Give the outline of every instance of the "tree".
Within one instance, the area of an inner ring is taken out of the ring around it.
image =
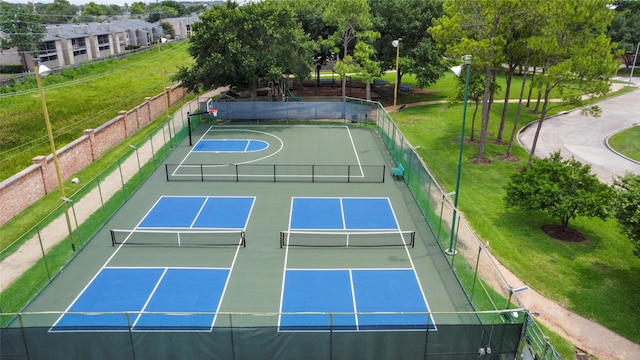
[[[615,42],[618,43],[619,48],[624,50],[632,54],[635,52],[637,44],[640,40],[640,1],[634,0],[617,0],[612,3],[615,8],[615,15],[607,31],[607,35]],[[633,62],[633,56],[631,56],[630,62]]]
[[[375,50],[367,41],[371,42],[380,37],[378,32],[369,31],[367,40],[357,41],[354,51],[354,56],[357,63],[359,65],[358,70],[365,80],[366,92],[366,99],[371,101],[371,83],[376,76],[380,76],[381,72],[381,68],[379,62],[374,59]]]
[[[112,4],[112,5],[105,6],[106,15],[112,16],[124,14],[124,10],[122,6]]]
[[[145,13],[146,12],[145,7],[146,7],[145,3],[141,2],[135,2],[131,5],[130,10],[131,14],[134,15],[141,15]]]
[[[530,55],[530,49],[527,49],[527,54],[526,58],[523,69],[524,68],[522,76],[522,82],[517,108],[516,114],[513,122],[513,126],[509,142],[507,148],[506,154],[502,158],[507,161],[515,159],[512,155],[512,150],[513,146],[518,130],[518,125],[522,108],[522,105],[524,97],[524,93],[528,76],[529,65]]]
[[[522,10],[516,18],[510,20],[510,24],[504,29],[505,47],[503,47],[505,63],[500,69],[506,74],[505,94],[500,124],[496,139],[497,142],[502,142],[503,133],[507,118],[507,114],[511,90],[511,85],[514,73],[519,68],[529,59],[528,40],[534,35],[538,28],[538,19],[545,15],[538,13],[538,7],[536,7],[536,1],[521,1]],[[523,94],[521,91],[519,102],[521,102]],[[510,143],[514,140],[510,137]]]
[[[372,23],[369,5],[366,0],[332,0],[323,15],[323,18],[328,25],[335,26],[337,29],[333,36],[336,43],[340,43],[342,48],[342,60],[348,55],[349,46],[352,41],[356,39],[359,30],[367,31],[371,29]],[[342,76],[342,97],[346,96],[346,76]]]
[[[607,7],[608,0],[596,0],[585,2],[578,0],[557,0],[552,2],[543,2],[544,11],[547,15],[538,35],[531,38],[529,42],[532,51],[540,60],[545,73],[535,77],[533,82],[535,86],[541,90],[544,97],[543,105],[530,152],[529,163],[532,162],[541,128],[549,109],[549,95],[555,88],[567,103],[580,107],[585,101],[575,93],[599,96],[609,91],[611,77],[616,71],[619,64],[614,59],[614,46],[604,32],[613,15]],[[600,110],[597,106],[583,108],[583,114],[599,116]]]
[[[54,0],[54,2],[46,5],[43,10],[43,14],[48,24],[55,24],[68,23],[73,19],[77,12],[77,7],[71,4],[66,0]]]
[[[298,76],[306,76],[310,73],[312,44],[304,33],[292,10],[283,3],[270,1],[266,2],[249,3],[241,6],[233,2],[228,2],[220,6],[215,6],[205,11],[199,22],[193,24],[194,35],[190,39],[189,52],[196,62],[189,68],[183,67],[173,79],[183,80],[183,85],[191,90],[196,91],[200,88],[209,89],[228,85],[239,90],[250,89],[253,97],[257,95],[257,86],[260,81],[281,81],[284,74],[294,74]]]
[[[468,100],[473,101],[475,105],[472,117],[470,136],[470,141],[474,141],[475,129],[475,125],[478,107],[482,100],[484,92],[484,87],[485,85],[484,78],[478,69],[474,69],[473,65],[471,65],[471,74],[469,79],[468,94]],[[466,84],[466,75],[457,76],[456,91],[454,101],[464,101],[464,96]]]
[[[160,25],[161,26],[163,30],[163,35],[167,38],[171,38],[169,39],[175,38],[175,31],[173,27],[170,23],[166,22],[161,22]]]
[[[147,10],[149,15],[147,21],[152,22],[156,22],[164,18],[170,18],[180,16],[185,9],[185,6],[174,1],[164,1],[158,4],[152,3],[147,6]]]
[[[567,229],[570,220],[578,216],[597,217],[605,220],[609,215],[610,206],[612,195],[612,189],[597,178],[591,171],[591,165],[585,165],[574,159],[563,160],[559,151],[544,159],[535,159],[533,164],[524,167],[512,175],[506,186],[505,204],[507,208],[516,207],[525,210],[531,210],[542,211],[560,219],[563,231]]]
[[[31,53],[33,57],[37,57],[37,53],[42,43],[46,30],[42,16],[23,7],[12,11],[0,12],[0,30],[7,34],[8,38],[0,38],[0,49],[4,49],[17,48],[22,60],[22,64],[25,71],[29,70],[26,54]]]
[[[313,57],[316,74],[316,86],[320,86],[320,74],[322,66],[326,64],[330,56],[336,51],[334,42],[330,38],[332,34],[336,32],[336,26],[331,26],[326,24],[323,18],[324,13],[329,4],[329,0],[280,0],[290,6],[296,15],[297,20],[301,23],[304,32],[309,35],[310,40],[315,41],[315,47],[313,53]]]
[[[377,50],[376,55],[383,71],[395,69],[396,59],[396,49],[391,45],[393,40],[402,38],[400,52],[399,67],[395,82],[401,85],[403,74],[415,74],[418,86],[425,87],[436,82],[447,69],[442,63],[442,57],[426,30],[433,19],[442,15],[442,0],[369,0],[373,16],[373,30],[379,32],[381,36],[376,42],[374,46]],[[398,92],[395,96],[400,96],[400,86]]]
[[[632,174],[628,174],[619,178],[614,181],[614,189],[616,193],[614,204],[614,215],[617,220],[622,233],[630,239],[635,248],[633,253],[640,258],[640,175]]]
[[[83,17],[84,16],[102,16],[107,14],[106,6],[97,4],[96,3],[92,1],[85,6],[82,12]]]
[[[474,66],[483,68],[485,82],[482,106],[482,121],[480,139],[476,162],[485,163],[484,154],[488,128],[491,104],[493,97],[491,91],[496,71],[504,62],[504,48],[506,44],[505,36],[506,30],[511,24],[511,20],[517,18],[523,10],[521,2],[513,0],[446,0],[443,6],[445,15],[435,20],[429,31],[437,43],[445,49],[445,54],[452,58],[457,59],[466,54],[472,54]]]

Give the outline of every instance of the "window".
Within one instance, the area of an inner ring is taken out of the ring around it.
[[[99,51],[102,51],[107,50],[110,48],[109,43],[109,36],[107,35],[98,35],[98,41]]]
[[[53,61],[58,59],[58,56],[56,50],[56,46],[54,41],[49,41],[44,43],[42,47],[40,49],[40,55],[39,57],[42,62]]]
[[[82,55],[83,54],[87,54],[85,38],[74,38],[70,41],[72,41],[73,53],[74,56]]]

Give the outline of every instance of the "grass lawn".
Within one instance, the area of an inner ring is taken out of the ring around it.
[[[527,163],[528,154],[516,144],[512,154],[520,158],[520,162],[504,162],[496,157],[506,152],[506,145],[495,143],[502,106],[497,101],[493,106],[489,130],[490,134],[484,156],[492,161],[486,165],[476,165],[467,160],[478,155],[478,143],[467,141],[464,148],[459,203],[459,207],[482,239],[490,242],[491,250],[507,267],[529,285],[572,311],[595,320],[619,334],[635,342],[640,342],[640,314],[636,310],[640,304],[640,260],[633,255],[631,242],[620,234],[614,220],[602,221],[598,219],[580,218],[571,221],[569,226],[584,233],[589,239],[583,243],[566,243],[548,238],[540,229],[541,225],[560,222],[540,212],[525,212],[514,209],[506,209],[504,205],[504,186],[512,174]],[[413,146],[420,146],[419,153],[436,176],[448,191],[454,189],[455,182],[462,111],[462,105],[428,105],[409,108],[393,116]],[[512,103],[508,110],[508,121],[503,139],[508,142],[517,105]],[[523,109],[519,127],[537,117]],[[473,108],[467,111],[467,139],[469,135]],[[438,91],[438,84],[431,89]]]
[[[613,149],[622,154],[630,158],[635,160],[640,161],[640,141],[637,140],[640,139],[640,126],[635,126],[613,136],[609,140],[609,144]]]
[[[188,66],[192,61],[187,51],[188,42],[164,44],[161,49],[164,80],[160,69],[160,57],[156,48],[120,59],[113,59],[101,62],[87,64],[77,68],[64,70],[58,74],[48,76],[43,79],[45,96],[56,143],[58,149],[81,136],[84,129],[94,128],[117,116],[119,111],[131,109],[143,103],[145,98],[162,93],[165,85],[170,85],[170,78],[180,66]],[[24,84],[4,89],[0,94],[0,109],[2,109],[0,125],[0,180],[5,179],[32,164],[31,159],[37,155],[46,155],[51,152],[47,138],[41,102],[34,79],[30,76]]]
[[[49,276],[53,276],[77,254],[70,251],[68,237],[47,252],[47,262],[41,259],[0,294],[0,307],[5,313],[20,312],[48,282]],[[79,198],[96,187],[96,178],[102,180],[113,171],[117,172],[120,160],[133,154],[129,144],[140,144],[160,128],[166,120],[161,116],[116,146],[75,175],[85,180],[86,184],[76,184],[66,183],[65,187],[69,192],[71,198]],[[34,235],[33,226],[40,221],[45,221],[46,216],[56,209],[55,214],[60,215],[60,200],[58,191],[52,191],[30,207],[0,227],[3,236],[0,242],[0,259],[3,259]],[[93,213],[88,220],[81,224],[75,232],[75,242],[81,249],[105,223],[122,205],[139,185],[150,175],[171,146],[170,142],[155,152],[156,156],[144,165],[138,176],[134,176],[117,192],[109,200],[105,199],[105,204],[100,210]],[[7,325],[2,321],[10,321],[11,317],[0,318],[0,326]],[[172,113],[182,107],[182,103],[174,106],[170,111]],[[28,236],[20,236],[28,230]],[[192,94],[187,100],[194,99]],[[48,217],[49,222],[54,218]],[[182,136],[187,135],[184,130]]]

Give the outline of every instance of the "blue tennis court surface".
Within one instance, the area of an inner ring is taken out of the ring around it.
[[[287,269],[281,304],[280,330],[287,331],[366,330],[397,329],[395,330],[436,329],[433,319],[428,313],[429,309],[413,269],[337,269],[333,270],[299,269]],[[295,312],[307,314],[286,314]]]
[[[197,142],[193,148],[192,152],[231,152],[235,153],[252,152],[268,149],[269,145],[266,141],[251,139],[202,139]]]
[[[107,330],[152,330],[207,331],[212,328],[215,318],[213,313],[217,311],[230,273],[230,269],[208,268],[103,268],[66,311],[70,313],[93,313],[91,314],[63,314],[50,331]],[[208,314],[155,314],[155,312],[171,313],[192,312],[205,312]],[[120,314],[96,314],[117,312]]]
[[[226,197],[192,196],[162,196],[141,221],[137,228],[154,228],[191,229],[245,229],[256,197]]]
[[[392,207],[388,198],[361,198],[339,197],[315,198],[293,197],[290,224],[290,229],[295,230],[395,230],[399,229]]]

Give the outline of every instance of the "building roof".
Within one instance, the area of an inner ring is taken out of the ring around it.
[[[105,35],[117,32],[136,30],[140,30],[149,31],[155,28],[159,28],[159,26],[137,19],[128,19],[124,20],[111,20],[100,23],[96,22],[92,22],[77,24],[65,24],[47,25],[47,32],[42,41],[54,41],[61,38],[69,39],[93,35]]]

